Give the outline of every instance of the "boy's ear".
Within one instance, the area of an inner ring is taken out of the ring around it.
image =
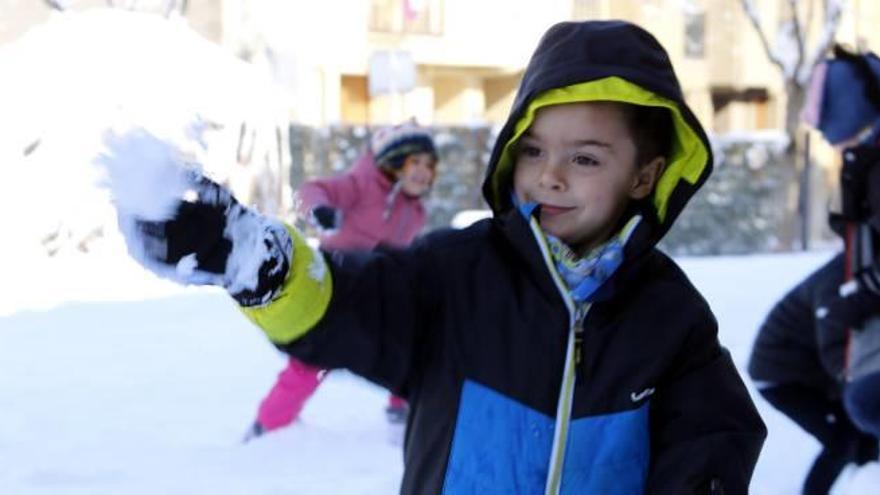
[[[666,161],[664,157],[658,156],[645,165],[641,166],[636,172],[630,192],[630,199],[640,200],[651,194],[657,181],[661,175],[666,165]]]

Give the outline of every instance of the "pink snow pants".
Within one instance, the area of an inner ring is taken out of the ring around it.
[[[307,401],[315,391],[326,374],[319,368],[308,365],[294,358],[290,358],[287,365],[279,374],[276,382],[268,394],[262,401],[258,410],[257,420],[265,431],[271,431],[288,425],[297,419]],[[404,400],[392,395],[389,399],[389,405],[399,407],[405,404]]]

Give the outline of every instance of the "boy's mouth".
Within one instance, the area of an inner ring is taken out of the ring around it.
[[[570,211],[574,209],[574,207],[566,207],[546,204],[540,203],[540,209],[541,213],[552,216],[561,214]]]

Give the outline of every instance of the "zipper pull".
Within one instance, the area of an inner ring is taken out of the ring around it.
[[[575,383],[577,384],[582,382],[584,378],[583,364],[583,326],[587,311],[588,305],[578,307],[573,330],[574,332],[574,351]]]

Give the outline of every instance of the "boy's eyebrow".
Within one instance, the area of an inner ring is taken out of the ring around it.
[[[593,139],[585,139],[583,140],[576,140],[571,143],[580,146],[587,146],[585,145],[597,146],[612,149],[612,145],[609,143]]]
[[[602,141],[595,139],[591,139],[579,139],[566,142],[569,145],[573,145],[578,147],[585,146],[594,146],[606,148],[610,149],[613,148],[611,144],[607,142]],[[542,138],[530,131],[525,131],[522,136],[523,139],[532,139],[539,140]]]

